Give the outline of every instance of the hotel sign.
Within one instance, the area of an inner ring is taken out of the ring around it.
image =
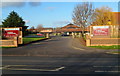
[[[15,37],[19,36],[19,32],[20,28],[4,28],[4,36],[7,37]]]
[[[103,35],[108,35],[109,31],[109,26],[93,26],[93,35],[95,36],[97,36],[100,35],[98,36]]]

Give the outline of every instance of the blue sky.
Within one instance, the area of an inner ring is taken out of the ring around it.
[[[9,7],[6,6],[2,8],[2,19],[6,19],[6,18],[10,12],[14,10],[16,12],[26,21],[26,25],[30,26],[28,27],[35,26],[35,27],[40,24],[41,24],[45,27],[60,27],[66,25],[71,22],[72,22],[72,13],[74,8],[76,4],[80,4],[82,2],[44,2],[38,3],[40,2],[33,4],[35,3],[31,3],[31,6],[30,3],[22,3],[18,2],[20,3],[16,3],[16,5],[12,5],[15,3],[11,4],[7,3],[5,4],[9,4]],[[113,9],[113,12],[118,12],[118,3],[116,2],[93,2],[94,8],[102,7],[103,6],[107,6]]]

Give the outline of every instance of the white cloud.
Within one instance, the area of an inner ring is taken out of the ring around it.
[[[52,10],[56,9],[58,7],[47,7],[46,9],[51,11]]]
[[[52,24],[60,24],[61,25],[70,23],[70,21],[57,21]]]
[[[24,20],[26,24],[27,22],[27,24],[30,23],[30,20]]]
[[[25,3],[23,2],[2,2],[1,8],[2,7],[20,7],[25,5]]]
[[[0,7],[12,7],[10,6],[15,7],[23,7],[21,6],[25,5],[26,2],[31,2],[29,4],[32,6],[39,6],[40,4],[38,3],[43,2],[87,2],[85,1],[94,2],[119,2],[119,0],[2,0],[2,2],[0,2]],[[53,9],[52,7],[50,10]]]
[[[24,2],[26,0],[2,0],[2,2]]]
[[[40,2],[42,0],[2,0],[2,2]]]
[[[4,2],[23,2],[27,1],[32,2],[41,2],[39,1],[44,2],[89,2],[87,1],[92,2],[119,2],[119,0],[1,0]]]
[[[39,6],[40,4],[40,2],[30,2],[28,3],[32,6]]]
[[[0,3],[0,7],[21,7],[25,5],[27,3],[32,6],[39,6],[40,4],[40,0],[5,0],[1,2]]]

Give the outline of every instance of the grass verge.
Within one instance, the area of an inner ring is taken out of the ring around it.
[[[25,44],[35,41],[45,39],[45,37],[35,38],[30,38],[24,37],[23,40],[23,44]]]
[[[120,45],[115,45],[111,46],[89,46],[89,47],[102,49],[120,49]]]

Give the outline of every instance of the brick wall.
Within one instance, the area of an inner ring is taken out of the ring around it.
[[[0,40],[1,44],[0,42],[0,46],[7,47],[17,47],[17,40]]]
[[[105,46],[118,45],[120,45],[120,41],[119,43],[120,39],[120,38],[91,38],[90,41],[90,46],[103,46],[101,45]]]

